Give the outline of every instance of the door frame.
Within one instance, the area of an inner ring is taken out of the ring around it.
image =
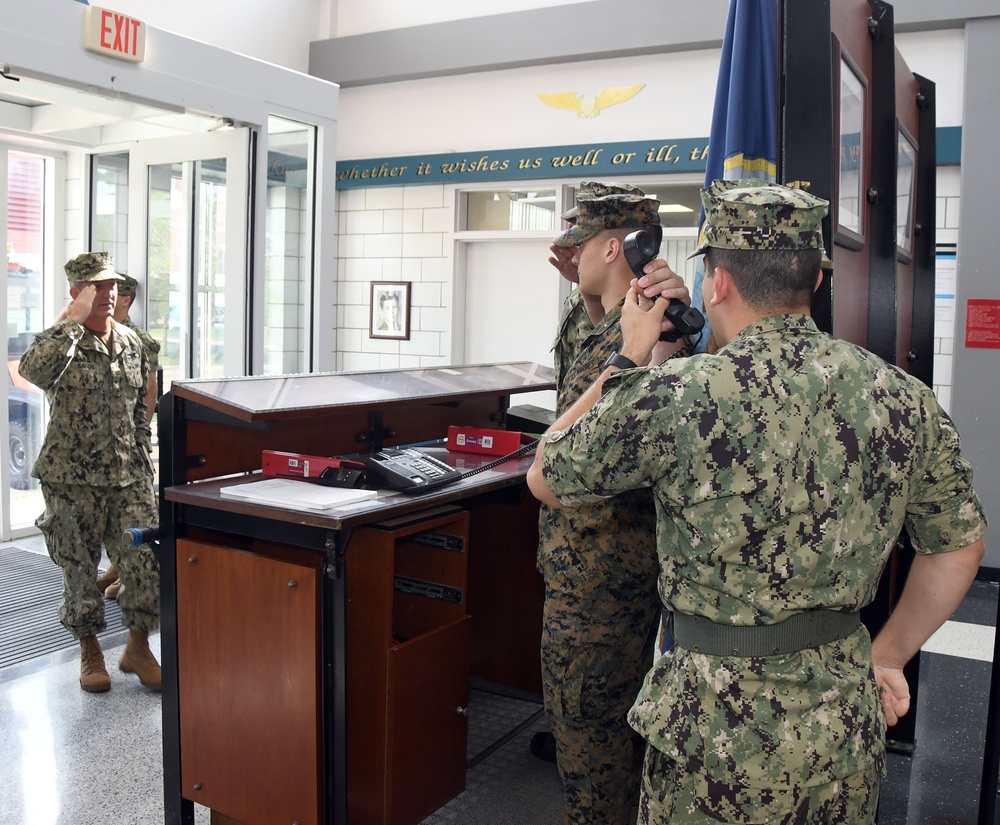
[[[244,375],[249,369],[250,338],[248,313],[253,285],[249,269],[249,220],[251,213],[252,171],[249,166],[250,129],[245,128],[227,130],[186,137],[142,141],[131,145],[129,164],[129,198],[128,261],[129,271],[141,284],[148,285],[147,257],[148,223],[148,170],[152,166],[174,163],[188,163],[225,157],[227,166],[225,280],[224,371],[226,375]],[[185,257],[189,265],[180,322],[181,332],[181,367],[184,378],[190,378],[192,352],[191,339],[194,331],[192,283],[192,227],[185,225]],[[195,195],[188,182],[184,197],[191,202]]]

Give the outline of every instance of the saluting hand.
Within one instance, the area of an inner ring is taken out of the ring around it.
[[[98,293],[97,288],[94,283],[85,283],[79,290],[74,298],[63,311],[67,317],[82,325],[90,316]]]
[[[561,247],[553,243],[549,248],[553,255],[548,260],[560,273],[565,279],[573,283],[579,283],[578,267],[573,263],[574,251],[574,247]]]

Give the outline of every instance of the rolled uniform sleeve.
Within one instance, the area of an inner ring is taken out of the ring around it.
[[[113,357],[101,341],[74,321],[66,320],[38,334],[22,358],[19,369],[22,376],[44,390],[50,405],[50,419],[42,447],[32,469],[32,476],[52,484],[77,484],[122,487],[150,478],[152,470],[149,456],[150,430],[145,420],[141,394],[145,386],[148,362],[137,336],[114,330]]]
[[[968,546],[984,535],[988,523],[981,501],[973,488],[973,468],[962,456],[959,434],[949,416],[941,409],[932,393],[928,389],[924,396],[927,411],[925,433],[929,446],[927,452],[933,459],[913,486],[906,513],[906,528],[916,551],[922,553],[947,552]]]
[[[47,393],[55,387],[73,356],[77,346],[85,333],[84,328],[73,320],[68,319],[37,334],[34,341],[21,358],[18,369],[21,376]]]
[[[636,369],[618,372],[606,379],[604,396],[594,407],[569,428],[547,434],[542,459],[542,473],[548,487],[564,506],[572,507],[595,503],[628,490],[652,487],[657,479],[670,469],[672,458],[665,441],[649,428],[651,416],[656,415],[656,427],[661,431],[669,431],[671,412],[669,398],[672,376],[659,376],[655,370]]]

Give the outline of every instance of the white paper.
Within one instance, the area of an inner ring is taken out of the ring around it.
[[[377,491],[349,488],[330,487],[293,479],[269,478],[264,480],[221,488],[219,492],[222,496],[287,508],[318,511],[324,511],[378,497]]]

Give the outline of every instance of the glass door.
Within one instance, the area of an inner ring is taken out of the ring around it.
[[[4,539],[33,529],[33,521],[44,509],[38,482],[29,475],[42,443],[46,416],[45,395],[18,375],[19,358],[33,338],[33,334],[43,329],[43,290],[47,281],[43,274],[52,259],[51,243],[52,197],[55,160],[53,156],[0,147],[0,191],[4,194],[0,207],[0,227],[6,249],[7,267],[4,293],[6,328],[4,343],[7,376],[4,383],[8,416],[0,426],[2,457],[0,476],[3,480],[2,534]]]
[[[139,142],[131,153],[129,176],[129,215],[143,217],[144,244],[129,243],[129,269],[145,282],[144,326],[159,343],[164,392],[177,379],[246,375],[249,347],[247,324],[248,279],[247,274],[249,164],[249,130],[240,128],[186,138]]]

